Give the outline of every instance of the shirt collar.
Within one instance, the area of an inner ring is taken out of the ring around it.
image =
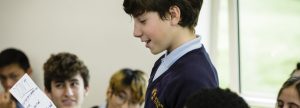
[[[198,36],[194,39],[187,42],[175,49],[170,53],[168,55],[167,51],[164,55],[164,59],[163,57],[162,62],[167,62],[167,64],[171,64],[176,61],[182,56],[188,52],[189,52],[195,49],[203,47],[202,46],[201,41],[201,37],[197,35]]]
[[[181,57],[187,53],[195,49],[201,48],[202,47],[201,38],[201,37],[197,35],[198,36],[194,39],[187,42],[175,49],[173,51],[168,54],[167,55],[167,51],[164,55],[164,58],[161,59],[161,63],[157,70],[155,75],[153,79],[153,81],[156,79],[166,71],[170,68],[170,66],[174,64],[174,62],[178,60]]]

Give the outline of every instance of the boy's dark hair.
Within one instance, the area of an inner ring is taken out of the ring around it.
[[[291,74],[292,77],[293,75],[296,71],[300,71],[300,62],[298,62],[296,66],[296,69],[293,70]]]
[[[4,50],[0,53],[0,68],[13,64],[17,64],[18,65],[26,72],[26,70],[30,68],[30,64],[28,59],[24,52],[23,52],[20,50],[13,48],[9,48]]]
[[[220,88],[216,88],[214,89],[204,89],[196,93],[190,97],[188,99],[186,103],[186,108],[249,108],[248,104],[244,101],[244,99],[235,93],[230,91],[231,90],[227,89],[224,90]]]
[[[300,77],[291,77],[285,82],[284,83],[280,90],[279,91],[277,98],[278,99],[281,94],[283,90],[289,87],[294,86],[296,90],[298,93],[298,97],[300,97]]]
[[[69,53],[59,53],[55,55],[51,55],[51,56],[44,65],[44,84],[47,91],[51,92],[51,81],[64,81],[70,79],[75,76],[75,75],[80,74],[83,80],[85,89],[89,84],[89,72],[87,68],[84,64],[76,55]]]
[[[183,27],[187,27],[191,29],[192,30],[194,30],[194,27],[197,25],[199,13],[201,9],[203,1],[204,0],[124,0],[123,5],[124,11],[128,14],[134,17],[136,17],[145,13],[146,12],[158,12],[159,15],[161,19],[166,19],[166,17],[169,13],[169,11],[170,7],[175,6],[179,7],[180,9],[181,16],[181,20],[179,23],[179,25]]]

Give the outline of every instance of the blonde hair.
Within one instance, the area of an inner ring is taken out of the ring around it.
[[[112,93],[116,93],[117,94],[123,91],[128,88],[130,89],[132,96],[132,98],[131,98],[133,102],[141,104],[143,103],[145,99],[146,85],[145,73],[142,71],[138,70],[134,70],[127,68],[123,68],[125,69],[122,69],[113,74],[110,80],[109,87],[112,91]]]

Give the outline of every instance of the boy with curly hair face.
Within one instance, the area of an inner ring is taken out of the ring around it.
[[[46,93],[48,96],[54,103],[58,108],[80,108],[83,102],[85,96],[86,96],[89,89],[89,72],[87,68],[84,64],[76,55],[69,53],[59,53],[55,55],[51,55],[51,56],[44,65],[44,81],[45,89]]]

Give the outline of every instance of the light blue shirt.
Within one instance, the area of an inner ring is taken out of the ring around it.
[[[161,63],[157,70],[155,75],[153,79],[153,81],[157,79],[160,76],[172,66],[175,62],[176,61],[181,57],[187,53],[195,49],[201,48],[202,47],[201,38],[201,37],[197,35],[197,38],[194,39],[187,42],[175,49],[169,54],[167,54],[167,51],[164,55],[164,58],[161,59]]]

